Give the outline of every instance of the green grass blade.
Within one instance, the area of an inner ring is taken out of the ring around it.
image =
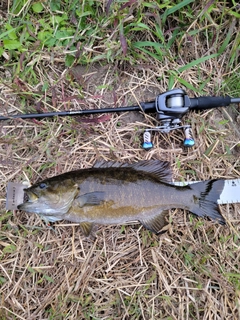
[[[153,47],[157,50],[159,50],[159,48],[163,48],[165,47],[161,44],[156,42],[146,41],[140,41],[133,43],[133,46],[137,48],[149,47]]]
[[[132,46],[143,51],[144,52],[154,58],[161,61],[164,53],[161,49],[162,49],[165,47],[161,44],[156,42],[146,41],[140,41],[133,43]],[[146,47],[151,47],[155,49],[158,54],[158,55],[146,49]]]
[[[232,36],[236,22],[235,24],[235,21],[233,21],[230,26],[226,38],[218,51],[219,54],[222,54],[226,49],[232,38]]]
[[[6,36],[14,31],[15,31],[19,28],[13,28],[11,29],[6,31],[0,34],[0,39],[2,39]]]
[[[211,54],[211,55],[197,59],[189,63],[184,66],[179,68],[178,70],[180,73],[189,69],[193,67],[197,66],[197,65],[202,63],[213,58],[215,58],[219,56],[219,54]]]
[[[148,50],[143,47],[141,47],[137,48],[153,58],[159,61],[162,61],[162,54],[160,54],[158,55]]]
[[[162,23],[165,24],[167,16],[168,16],[176,12],[177,11],[181,11],[179,10],[186,6],[195,1],[193,0],[184,0],[186,1],[182,1],[178,4],[166,10],[162,17]]]

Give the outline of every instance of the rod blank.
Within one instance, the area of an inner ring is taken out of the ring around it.
[[[23,119],[39,119],[59,116],[57,117],[74,116],[81,116],[85,115],[94,114],[120,112],[136,111],[140,111],[152,113],[157,112],[155,100],[150,102],[144,102],[139,104],[141,105],[123,107],[115,108],[109,108],[82,110],[74,110],[54,112],[41,113],[37,113],[21,114],[0,116],[0,120]],[[214,108],[222,106],[227,106],[232,103],[240,103],[240,98],[220,97],[200,97],[196,98],[190,98],[190,109],[197,110],[201,110]],[[173,109],[170,106],[169,109]]]

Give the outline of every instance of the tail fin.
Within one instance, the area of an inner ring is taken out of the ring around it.
[[[221,180],[212,180],[204,181],[197,183],[191,184],[190,187],[194,192],[193,200],[194,204],[191,208],[190,211],[194,214],[201,217],[207,217],[212,219],[223,225],[225,224],[225,220],[221,214],[218,206],[217,201],[220,197],[221,194],[224,187],[225,181],[220,179]]]

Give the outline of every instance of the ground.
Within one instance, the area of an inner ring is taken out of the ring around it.
[[[154,147],[148,151],[141,149],[143,130],[159,125],[156,114],[146,114],[139,112],[113,113],[85,116],[27,120],[18,119],[0,122],[0,168],[1,172],[0,261],[0,319],[7,319],[170,319],[240,319],[240,301],[239,266],[240,204],[221,205],[220,209],[227,222],[225,226],[197,218],[182,210],[171,210],[167,233],[157,236],[136,223],[113,226],[98,226],[95,240],[84,237],[78,224],[62,221],[56,223],[50,228],[37,215],[5,210],[6,184],[11,181],[32,183],[68,171],[90,167],[98,160],[114,160],[131,163],[142,160],[158,159],[170,161],[174,181],[187,181],[223,178],[228,179],[240,178],[240,155],[239,105],[186,114],[182,120],[186,124],[191,124],[196,144],[192,149],[185,149],[182,144],[184,137],[181,129],[167,134],[153,133]],[[190,97],[205,95],[227,95],[240,98],[239,47],[239,6],[235,3],[177,1],[170,3],[134,1],[86,1],[79,4],[75,1],[44,2],[22,1],[21,9],[15,0],[2,2],[0,27],[3,31],[0,35],[0,109],[2,114],[88,109],[137,105],[143,101],[154,101],[157,95],[173,88],[183,88]]]

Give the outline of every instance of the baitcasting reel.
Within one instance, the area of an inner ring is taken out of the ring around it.
[[[230,105],[232,103],[240,103],[240,98],[230,98],[229,96],[223,97],[205,97],[189,98],[185,91],[181,89],[173,89],[162,94],[158,96],[155,101],[155,106],[157,114],[157,118],[161,123],[161,125],[154,128],[146,129],[143,135],[143,141],[142,147],[146,150],[150,150],[153,146],[151,139],[151,132],[156,131],[164,133],[168,133],[173,130],[183,128],[185,137],[183,144],[186,147],[193,147],[195,143],[192,134],[191,125],[181,125],[181,118],[190,110],[203,110],[221,107]]]
[[[164,133],[168,133],[173,130],[182,128],[184,130],[185,138],[183,144],[186,147],[190,147],[194,146],[195,142],[192,136],[192,131],[190,125],[181,125],[181,118],[188,112],[191,105],[190,99],[183,89],[173,89],[162,94],[156,97],[155,103],[157,114],[157,119],[163,124],[154,128],[146,129],[143,135],[143,141],[142,147],[146,150],[150,150],[153,146],[151,139],[151,132],[156,131]]]

